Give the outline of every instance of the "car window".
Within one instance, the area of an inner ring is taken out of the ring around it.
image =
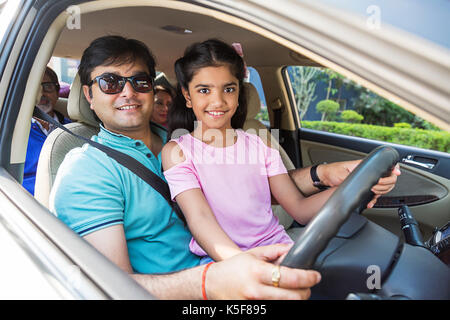
[[[317,67],[289,66],[286,70],[286,76],[292,87],[294,96],[292,100],[295,101],[302,127],[310,129],[366,138],[376,140],[446,152],[450,152],[450,133],[444,131],[427,121],[349,79],[330,69]]]
[[[263,123],[266,127],[270,127],[270,121],[268,113],[266,101],[261,81],[259,74],[256,69],[252,67],[248,67],[249,73],[249,82],[253,84],[257,90],[260,99],[261,105],[261,109],[260,111],[255,118],[256,119]]]

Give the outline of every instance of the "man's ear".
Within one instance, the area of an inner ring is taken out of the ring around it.
[[[186,101],[186,107],[191,108],[192,108],[192,105],[190,96],[188,90],[186,90],[186,89],[182,87],[181,90],[184,97]]]
[[[84,95],[86,99],[89,103],[91,105],[90,107],[92,110],[92,94],[91,87],[87,86],[88,85],[84,85],[82,86]]]

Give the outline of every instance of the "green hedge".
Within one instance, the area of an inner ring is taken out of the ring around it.
[[[435,131],[418,129],[395,127],[388,127],[363,124],[353,124],[336,122],[316,121],[302,121],[302,127],[317,130],[360,137],[394,143],[418,147],[421,148],[441,151],[450,153],[450,133],[445,131]]]

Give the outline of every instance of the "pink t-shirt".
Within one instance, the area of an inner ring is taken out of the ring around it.
[[[173,140],[178,143],[184,154],[186,160],[163,172],[169,185],[172,199],[182,192],[194,188],[200,188],[204,194],[219,224],[232,240],[243,250],[265,245],[280,243],[289,243],[293,242],[287,234],[277,218],[273,213],[271,207],[271,195],[268,177],[287,173],[278,151],[268,147],[264,143],[257,135],[247,133],[242,130],[236,130],[237,136],[237,141],[234,145],[223,148],[218,148],[208,145],[188,134]],[[193,237],[189,245],[191,252],[200,256],[207,256],[206,252],[200,247]]]

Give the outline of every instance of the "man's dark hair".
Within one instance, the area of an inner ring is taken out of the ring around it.
[[[55,83],[56,89],[56,90],[58,93],[60,89],[60,85],[59,82],[58,77],[54,70],[47,66],[45,71],[45,75],[46,75],[50,78],[51,82]]]
[[[196,119],[192,108],[186,108],[186,101],[182,93],[181,87],[188,91],[188,86],[195,74],[201,69],[205,67],[229,66],[231,73],[239,80],[239,90],[238,107],[231,120],[231,124],[234,129],[242,128],[246,118],[247,112],[247,102],[245,86],[243,85],[245,76],[245,65],[243,60],[234,49],[233,47],[222,41],[217,39],[210,39],[200,43],[195,43],[188,47],[184,53],[184,56],[178,59],[175,63],[175,71],[178,82],[177,93],[173,103],[173,107],[169,111],[168,117],[169,137],[177,129],[185,129],[191,132],[194,130],[194,122]]]
[[[146,45],[141,41],[134,39],[128,39],[121,36],[105,36],[96,39],[84,50],[78,70],[81,84],[84,85],[88,85],[91,81],[91,73],[96,67],[100,66],[121,65],[129,63],[133,63],[140,60],[148,67],[149,75],[154,79],[156,75],[155,68],[155,60],[152,54]]]

